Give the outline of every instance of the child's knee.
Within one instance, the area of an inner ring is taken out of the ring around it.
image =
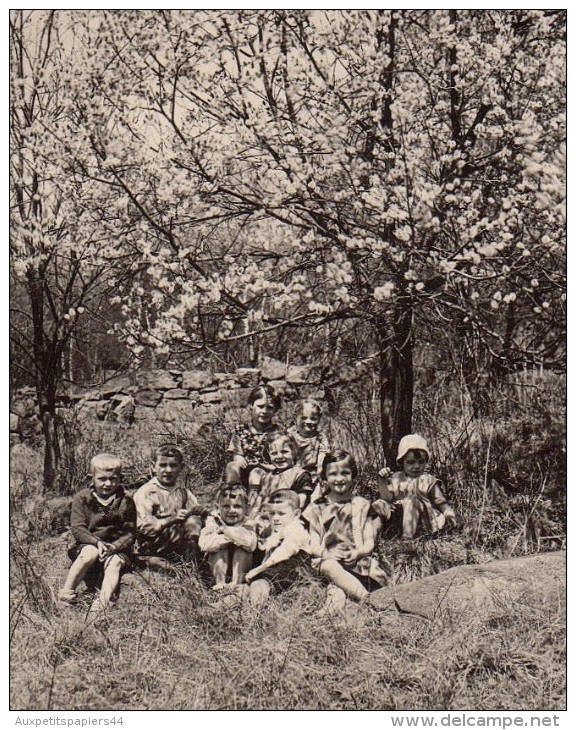
[[[76,561],[82,564],[89,565],[93,564],[97,562],[99,556],[97,547],[92,545],[84,545],[80,551],[76,559]]]
[[[104,563],[104,568],[105,572],[119,572],[125,567],[126,563],[126,559],[121,555],[117,554],[113,554],[106,559]]]

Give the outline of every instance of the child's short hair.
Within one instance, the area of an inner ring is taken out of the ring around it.
[[[303,415],[304,409],[307,405],[317,412],[317,413],[320,418],[323,416],[323,411],[322,404],[317,400],[313,398],[304,398],[298,402],[296,409],[296,416],[300,416]]]
[[[103,452],[93,456],[90,462],[90,473],[93,474],[98,469],[106,469],[121,470],[122,466],[122,461],[120,457],[110,453]]]
[[[300,509],[300,503],[299,496],[294,490],[283,489],[275,492],[269,497],[265,505],[269,508],[276,504],[288,504],[293,510]]]
[[[217,497],[217,503],[220,504],[225,501],[230,501],[236,499],[240,499],[247,504],[248,496],[246,488],[241,484],[233,484],[231,485],[223,485],[218,492]]]
[[[356,479],[358,474],[358,469],[356,459],[348,452],[341,449],[337,449],[326,454],[322,464],[321,475],[322,479],[326,479],[326,474],[327,468],[330,464],[342,461],[347,462],[351,470],[353,479]]]
[[[263,448],[266,459],[270,459],[269,448],[272,443],[280,439],[286,440],[289,444],[295,461],[298,460],[300,453],[300,449],[296,440],[291,434],[285,431],[271,431],[265,438],[263,442]]]
[[[265,399],[270,401],[275,411],[278,411],[281,405],[281,399],[279,394],[277,394],[273,387],[267,384],[262,384],[255,387],[251,392],[248,398],[248,405],[252,406],[256,400]]]
[[[161,445],[157,447],[154,453],[154,462],[160,457],[169,457],[176,458],[182,465],[184,461],[184,457],[182,451],[174,444],[167,443]]]

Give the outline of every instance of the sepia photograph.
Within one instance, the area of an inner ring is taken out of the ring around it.
[[[15,9],[9,11],[9,467],[9,706],[23,725],[28,712],[84,711],[119,726],[130,711],[383,711],[394,725],[480,725],[488,712],[529,727],[552,726],[566,709],[566,412],[566,191],[567,15],[566,9]]]

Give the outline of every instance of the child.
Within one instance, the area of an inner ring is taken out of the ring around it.
[[[252,555],[257,545],[257,538],[255,530],[245,524],[247,509],[247,492],[241,485],[225,486],[221,490],[218,497],[218,509],[209,516],[199,538],[199,548],[206,554],[215,581],[214,590],[222,590],[225,586],[228,573],[231,569],[231,587],[243,582],[245,574],[252,564]]]
[[[314,399],[308,398],[300,401],[295,419],[295,424],[286,431],[293,437],[299,447],[299,464],[313,476],[313,481],[318,483],[325,455],[331,450],[326,435],[318,428],[322,418],[322,408],[320,403]]]
[[[138,544],[138,554],[145,556],[156,556],[170,560],[192,559],[198,554],[197,543],[202,524],[202,516],[207,514],[208,510],[200,506],[196,498],[189,489],[177,486],[178,479],[183,467],[183,453],[175,446],[166,443],[157,449],[153,468],[154,477],[136,491],[133,497],[137,512]]]
[[[100,453],[92,458],[90,465],[92,483],[90,487],[80,490],[73,498],[71,510],[71,530],[73,542],[67,551],[72,562],[63,588],[59,591],[59,599],[66,603],[73,603],[77,598],[76,588],[84,578],[94,582],[103,574],[99,598],[92,603],[90,613],[106,610],[119,587],[122,569],[126,566],[134,541],[136,514],[134,502],[120,485],[121,473],[121,459],[110,453]]]
[[[298,455],[298,447],[292,436],[285,432],[270,433],[264,443],[264,455],[269,464],[270,471],[255,467],[250,474],[249,482],[250,492],[249,502],[252,516],[256,513],[261,505],[268,501],[273,494],[280,490],[291,490],[298,493],[300,502],[300,508],[303,508],[308,501],[313,490],[313,485],[310,473],[306,471],[297,463]]]
[[[245,579],[249,586],[247,593],[248,599],[252,605],[258,607],[263,605],[271,593],[277,593],[287,589],[304,574],[310,546],[310,538],[300,519],[301,512],[299,495],[295,491],[282,489],[274,493],[264,505],[257,519],[262,521],[264,530],[258,546],[264,551],[264,558],[261,564],[247,573]],[[269,514],[272,533],[266,536],[266,518]]]
[[[249,472],[255,467],[265,467],[265,458],[263,450],[263,441],[269,433],[278,430],[278,426],[273,422],[273,417],[280,407],[281,402],[279,397],[270,385],[260,385],[253,389],[248,400],[250,411],[250,424],[241,424],[235,429],[227,450],[231,455],[231,459],[225,468],[225,483],[230,485],[239,483],[248,488]]]
[[[443,494],[440,480],[427,472],[430,455],[427,443],[423,437],[417,434],[410,434],[403,437],[399,443],[397,461],[400,470],[393,474],[385,467],[379,471],[379,491],[381,499],[372,504],[374,511],[382,516],[389,518],[393,510],[399,507],[401,512],[403,538],[410,539],[415,536],[419,527],[434,533],[442,529],[445,525],[457,526],[459,522],[452,507]]]
[[[321,557],[312,561],[314,567],[334,584],[329,589],[327,602],[323,612],[327,613],[344,608],[347,597],[360,601],[367,598],[369,591],[386,584],[387,576],[372,554],[380,524],[379,518],[369,518],[370,502],[362,497],[353,495],[355,481],[357,477],[357,465],[353,457],[346,451],[338,450],[327,454],[323,462],[322,475],[326,489],[326,494],[307,507],[302,517],[309,523],[312,551]]]

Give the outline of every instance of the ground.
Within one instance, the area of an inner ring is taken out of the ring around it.
[[[119,601],[106,619],[97,623],[86,621],[89,595],[75,608],[58,607],[53,596],[67,569],[63,536],[53,536],[31,544],[14,540],[13,581],[11,710],[269,709],[474,710],[548,710],[565,708],[565,621],[562,611],[515,602],[504,616],[484,618],[471,612],[456,620],[452,614],[441,614],[431,621],[412,616],[351,606],[343,617],[319,617],[324,596],[322,586],[312,580],[271,601],[263,611],[225,607],[184,568],[174,576],[143,570],[125,576]]]

